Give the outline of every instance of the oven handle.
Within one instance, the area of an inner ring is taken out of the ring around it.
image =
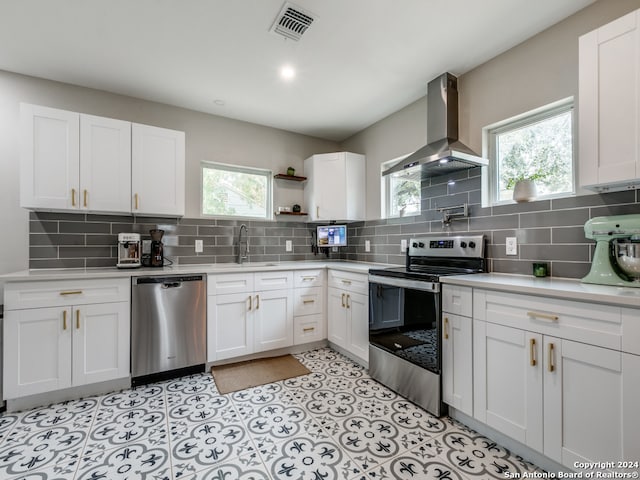
[[[404,279],[400,278],[369,274],[368,277],[369,283],[392,286],[417,290],[426,291],[434,293],[440,293],[440,283],[409,279]]]

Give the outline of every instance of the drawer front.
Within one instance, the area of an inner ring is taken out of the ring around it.
[[[622,308],[623,336],[623,343],[622,350],[625,352],[640,355],[640,309]]]
[[[314,287],[323,286],[325,283],[325,269],[316,269],[314,270],[303,270],[294,272],[294,288],[307,287]]]
[[[329,286],[346,290],[356,293],[368,294],[368,275],[336,270],[328,270],[329,280],[328,282]]]
[[[470,317],[472,316],[472,303],[473,301],[472,288],[452,285],[442,285],[442,310],[445,312],[452,313],[458,315]]]
[[[621,308],[615,306],[558,299],[546,297],[480,290],[474,290],[474,318],[480,320],[535,332],[621,351],[622,343],[622,319]]]
[[[218,295],[225,294],[246,293],[253,292],[254,288],[254,278],[252,273],[236,273],[232,274],[222,274],[208,275],[207,284],[208,295]]]
[[[71,280],[9,283],[5,285],[5,309],[10,310],[71,305],[80,305],[92,303],[106,303],[126,301],[130,301],[130,278],[125,278],[111,279]]]
[[[255,273],[254,287],[255,291],[278,290],[292,288],[293,284],[293,275],[291,271],[274,271],[270,272],[265,272]]]
[[[324,323],[324,315],[320,314],[315,315],[308,315],[300,317],[294,317],[294,344],[297,345],[326,339]]]
[[[296,316],[308,315],[322,313],[323,309],[323,287],[310,287],[305,289],[295,289],[294,314]]]

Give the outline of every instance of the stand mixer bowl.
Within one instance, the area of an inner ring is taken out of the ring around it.
[[[618,239],[614,244],[614,252],[615,258],[619,267],[629,278],[635,282],[640,282],[640,241]]]

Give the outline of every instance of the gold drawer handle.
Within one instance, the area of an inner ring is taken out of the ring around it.
[[[249,305],[249,309],[251,312],[252,308],[252,296],[250,296],[248,297]]]
[[[83,291],[82,290],[79,290],[75,291],[66,291],[60,292],[61,297],[62,296],[73,295],[78,295],[83,293]]]
[[[80,329],[80,309],[76,310],[76,329]]]
[[[71,190],[72,198],[72,206],[76,207],[76,202],[75,198],[76,194],[76,190],[72,188]]]
[[[305,281],[312,281],[316,279],[316,277],[312,276],[306,276],[302,277],[302,280]]]
[[[349,309],[351,305],[350,304],[350,294],[347,294],[346,299],[347,300],[346,303],[346,308]]]
[[[260,307],[260,300],[259,295],[256,295],[256,309],[257,311]]]
[[[448,330],[448,326],[449,322],[448,317],[445,317],[444,326],[444,338],[447,339],[449,338]]]
[[[88,202],[87,198],[88,192],[85,188],[84,190],[84,207],[87,207],[87,202]]]
[[[314,300],[303,300],[303,304],[308,304],[313,303],[316,301]]]
[[[303,332],[308,332],[313,331],[316,329],[313,327],[309,327],[307,328],[303,328]]]
[[[526,315],[532,318],[536,318],[548,320],[553,321],[558,321],[559,317],[560,316],[549,314],[547,314],[539,312],[529,311]]]
[[[536,343],[535,338],[531,338],[530,341],[530,365],[535,367],[537,363],[535,357],[535,345]]]
[[[64,310],[63,313],[63,330],[66,330],[67,328],[67,310]]]
[[[548,349],[549,355],[548,370],[549,372],[553,372],[555,371],[554,358],[554,348],[555,348],[553,343],[550,343],[549,346],[549,351]]]
[[[343,284],[350,285],[351,285],[352,282],[348,280],[343,280],[345,279],[341,280]]]
[[[134,193],[134,202],[135,204],[134,209],[137,210],[139,209],[139,196],[137,192],[135,195]]]

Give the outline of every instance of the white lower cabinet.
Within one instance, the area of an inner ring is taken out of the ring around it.
[[[323,340],[326,336],[325,277],[325,269],[315,269],[313,270],[305,270],[294,272],[294,344],[296,345]]]
[[[576,462],[613,462],[640,458],[640,422],[634,406],[640,404],[640,357],[615,349],[559,337],[563,335],[587,338],[596,333],[596,328],[603,328],[598,342],[616,344],[616,331],[621,331],[621,308],[609,305],[605,318],[598,315],[603,305],[554,300],[538,297],[538,310],[532,310],[534,296],[474,291],[473,355],[474,359],[474,415],[476,419],[534,449],[570,469],[575,469]],[[519,317],[522,328],[513,327]],[[518,308],[519,296],[522,301],[523,308]],[[617,334],[617,345],[621,345],[621,337]],[[607,317],[606,323],[597,323]]]
[[[293,345],[293,313],[292,272],[273,272],[219,275],[209,276],[208,287],[210,295],[208,296],[207,361],[218,361],[264,351],[287,347]],[[260,285],[264,290],[253,291],[254,285]],[[218,292],[239,292],[237,293],[222,293]]]
[[[4,326],[4,399],[10,399],[129,376],[129,301],[102,304],[85,304],[57,307],[9,310],[5,313]]]
[[[338,346],[362,360],[368,362],[369,335],[368,328],[368,295],[330,287],[328,291],[328,340]]]

